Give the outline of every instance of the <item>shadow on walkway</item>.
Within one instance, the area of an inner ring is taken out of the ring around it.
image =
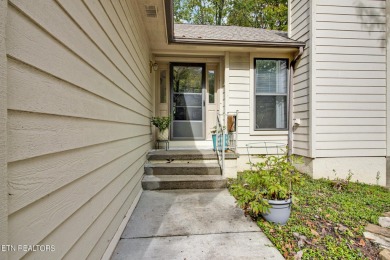
[[[226,189],[221,190],[178,190],[156,191],[144,191],[138,204],[124,231],[112,257],[113,260],[124,259],[179,259],[183,260],[200,259],[284,259],[277,250],[256,225],[253,221],[245,217],[243,211],[236,206],[233,198]]]

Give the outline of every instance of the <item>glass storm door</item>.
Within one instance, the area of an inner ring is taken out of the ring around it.
[[[205,133],[204,124],[205,120],[204,111],[205,101],[204,103],[205,81],[205,64],[185,64],[171,63],[171,114],[172,118],[171,137],[172,140],[200,140],[205,139]]]

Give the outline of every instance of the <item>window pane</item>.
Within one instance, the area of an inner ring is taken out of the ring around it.
[[[177,106],[197,106],[201,107],[202,105],[202,94],[186,93],[182,94],[174,94],[173,97],[173,101],[176,107]]]
[[[160,103],[166,103],[166,73],[167,75],[166,70],[164,70],[160,72]]]
[[[202,108],[196,107],[176,107],[174,113],[174,118],[172,118],[176,121],[182,120],[189,121],[187,120],[196,121],[202,121]]]
[[[215,102],[214,98],[215,94],[215,71],[213,70],[209,70],[208,73],[209,92],[209,103],[213,103]]]
[[[256,96],[256,129],[287,129],[287,96]]]
[[[175,66],[173,68],[173,88],[174,92],[179,93],[202,93],[202,67]]]
[[[264,93],[274,93],[287,94],[287,60],[256,60],[255,86],[257,94]]]

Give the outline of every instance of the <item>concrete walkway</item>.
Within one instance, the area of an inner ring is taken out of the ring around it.
[[[236,206],[234,199],[227,190],[177,190],[155,191],[143,191],[140,200],[124,231],[112,257],[113,260],[126,259],[179,259],[183,260],[216,259],[284,259],[278,251],[260,230],[254,222],[244,216],[243,211]]]

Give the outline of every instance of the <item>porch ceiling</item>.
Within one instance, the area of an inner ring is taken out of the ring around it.
[[[214,45],[207,45],[203,43],[198,43],[190,44],[174,43],[168,44],[168,40],[165,7],[164,0],[136,0],[140,15],[144,23],[148,37],[151,50],[154,55],[159,56],[215,56],[224,56],[224,52],[228,51],[235,52],[270,52],[270,47],[240,46]],[[293,53],[297,51],[297,47],[279,47],[277,48],[273,47],[272,52],[277,54],[288,53]],[[155,6],[157,13],[157,17],[148,17],[145,9],[150,6]]]

